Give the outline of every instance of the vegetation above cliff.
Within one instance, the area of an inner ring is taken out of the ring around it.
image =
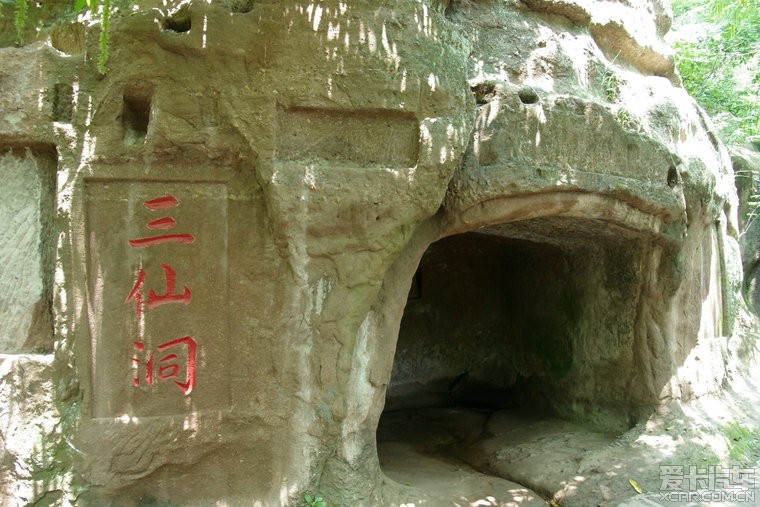
[[[99,38],[100,51],[98,61],[98,70],[102,73],[106,73],[106,63],[108,56],[108,42],[111,16],[115,7],[123,8],[132,4],[132,0],[65,0],[55,5],[53,9],[57,15],[63,18],[71,18],[87,11],[91,18],[96,19],[101,27]],[[30,8],[41,9],[45,8],[45,4],[33,2],[29,0],[0,0],[0,4],[7,4],[13,8],[13,23],[15,27],[17,44],[22,45],[25,41],[25,33],[32,18],[30,14]]]
[[[715,118],[725,140],[731,142],[760,141],[760,73],[757,68],[760,61],[760,2],[756,0],[673,0],[674,24],[672,39],[676,54],[676,61],[686,89],[709,114]]]

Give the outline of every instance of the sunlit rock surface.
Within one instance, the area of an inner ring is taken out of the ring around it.
[[[25,231],[24,242],[2,242],[2,256],[27,256],[18,284],[29,293],[2,304],[8,372],[29,370],[39,388],[26,400],[9,402],[28,390],[32,377],[9,373],[2,378],[9,428],[25,424],[41,444],[33,448],[4,445],[4,496],[24,503],[33,497],[85,505],[300,505],[306,492],[323,494],[333,505],[396,505],[425,497],[385,477],[378,459],[376,433],[382,410],[458,405],[532,409],[608,434],[625,432],[662,407],[719,392],[742,348],[729,346],[740,307],[741,265],[738,244],[737,199],[729,155],[711,131],[710,122],[683,90],[662,37],[671,25],[667,6],[659,2],[471,1],[401,0],[391,1],[152,2],[112,16],[107,74],[97,73],[99,25],[82,18],[28,32],[25,47],[13,48],[6,24],[0,58],[0,164],[21,214],[7,212],[0,239]],[[627,499],[635,494],[629,486],[586,490],[580,505]],[[526,486],[552,497],[551,485],[528,479]],[[602,466],[584,468],[590,485]]]

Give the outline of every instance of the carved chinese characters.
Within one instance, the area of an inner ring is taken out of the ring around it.
[[[210,409],[225,409],[229,404],[229,381],[221,373],[228,363],[229,343],[227,333],[226,299],[228,290],[227,269],[227,198],[225,185],[216,183],[102,182],[87,182],[88,275],[91,347],[92,409],[94,417],[175,415]]]
[[[169,352],[158,359],[158,366],[153,351],[146,351],[144,341],[135,341],[134,345],[138,353],[146,355],[144,361],[137,356],[132,357],[135,374],[133,384],[137,389],[141,384],[141,366],[145,367],[144,378],[146,385],[151,386],[158,380],[163,381],[177,378],[182,367],[177,363],[178,355],[171,351],[174,347],[184,347],[184,363],[185,381],[174,381],[185,395],[190,395],[195,385],[195,378],[197,343],[193,337],[185,336],[156,346],[158,352]],[[149,289],[146,307],[151,310],[165,304],[176,303],[188,305],[193,294],[185,284],[181,293],[175,293],[176,274],[171,265],[160,263],[164,273],[164,293],[158,296],[153,289]],[[191,234],[165,234],[129,240],[130,248],[143,248],[166,243],[192,244],[196,238]],[[138,271],[135,283],[124,302],[135,300],[135,314],[137,319],[141,319],[143,312],[143,290],[146,277],[146,271],[141,267]],[[156,211],[179,206],[179,201],[173,196],[166,196],[143,202],[147,210]],[[168,215],[147,223],[147,229],[162,230],[173,228],[177,222]],[[158,367],[157,377],[153,372]]]

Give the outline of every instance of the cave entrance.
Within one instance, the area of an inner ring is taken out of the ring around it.
[[[419,262],[401,322],[390,383],[387,390],[385,408],[378,427],[378,448],[382,470],[397,482],[404,479],[404,453],[414,452],[414,461],[433,455],[467,462],[476,470],[516,481],[547,498],[578,469],[579,453],[604,445],[634,423],[631,403],[626,401],[642,272],[642,242],[632,232],[599,220],[549,217],[493,226],[440,239],[429,246]]]

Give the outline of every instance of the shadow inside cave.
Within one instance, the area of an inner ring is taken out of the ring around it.
[[[633,341],[642,273],[640,260],[645,249],[639,237],[602,221],[551,217],[493,226],[445,238],[432,244],[421,258],[402,319],[384,411],[377,429],[378,454],[383,472],[398,483],[439,490],[463,480],[461,474],[481,474],[487,491],[473,492],[474,497],[503,496],[524,505],[550,498],[575,480],[584,455],[607,446],[637,422],[637,408],[624,397],[635,363],[629,354]],[[501,478],[514,482],[499,485],[487,482]]]

